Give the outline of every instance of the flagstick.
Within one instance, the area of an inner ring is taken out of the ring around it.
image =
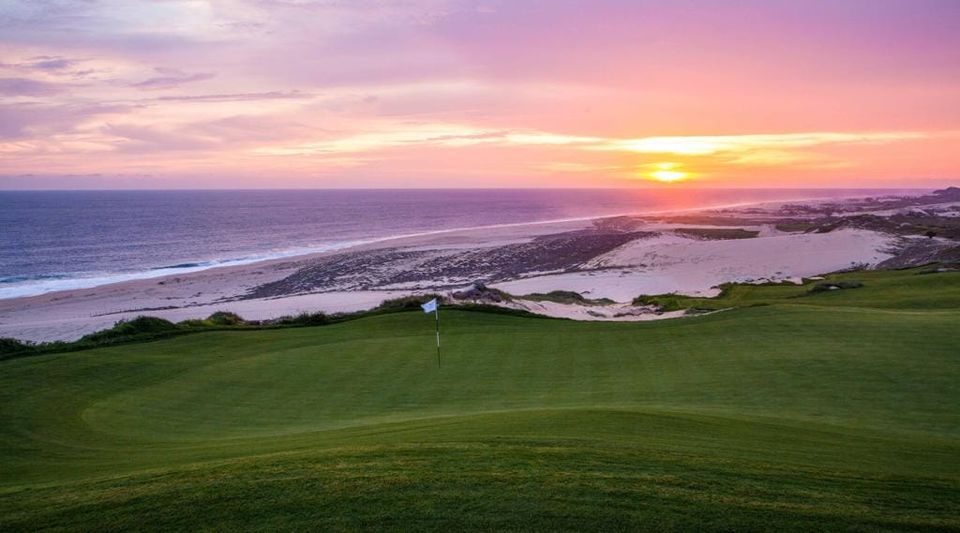
[[[439,323],[439,305],[435,306],[436,328],[437,352],[438,369],[441,367],[440,350],[440,346]]]

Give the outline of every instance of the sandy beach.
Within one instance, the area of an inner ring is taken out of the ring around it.
[[[845,269],[916,264],[955,256],[958,235],[950,233],[960,222],[960,189],[950,189],[929,195],[766,204],[547,223],[519,224],[440,232],[376,242],[342,250],[151,279],[134,280],[97,287],[0,300],[0,336],[36,341],[70,340],[141,314],[177,321],[229,310],[256,321],[303,312],[348,312],[372,308],[385,299],[416,293],[435,292],[449,294],[479,282],[518,297],[505,305],[552,316],[588,320],[645,320],[675,317],[630,304],[636,296],[671,293],[713,296],[721,283],[791,281]],[[524,294],[573,291],[590,300],[608,299],[603,305],[582,305],[521,298]],[[933,219],[947,229],[934,236],[923,234]]]

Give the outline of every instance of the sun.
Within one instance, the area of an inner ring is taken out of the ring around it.
[[[679,166],[677,163],[664,162],[651,165],[656,169],[646,174],[654,180],[664,183],[672,183],[685,180],[691,176],[690,173],[675,169]]]
[[[649,175],[656,180],[665,183],[670,183],[680,181],[686,179],[689,175],[688,173],[680,171],[660,170],[649,173]]]

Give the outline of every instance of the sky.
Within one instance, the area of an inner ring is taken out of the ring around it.
[[[938,187],[960,184],[960,0],[529,0],[0,0],[0,189],[141,188],[506,187]]]

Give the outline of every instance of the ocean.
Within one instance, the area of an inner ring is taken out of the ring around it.
[[[154,277],[336,249],[392,237],[465,228],[587,218],[610,215],[717,206],[753,202],[848,196],[871,196],[906,192],[890,190],[689,189],[585,190],[260,190],[238,191],[0,191],[0,298],[27,296],[60,290],[90,287],[126,280]]]

